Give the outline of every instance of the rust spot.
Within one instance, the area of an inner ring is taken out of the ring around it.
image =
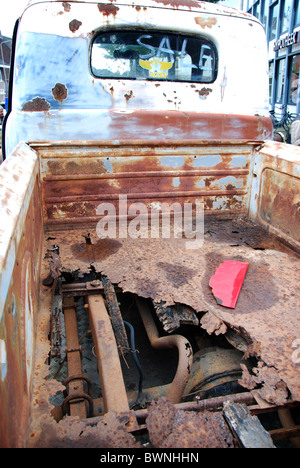
[[[53,89],[52,87],[52,93],[56,101],[63,102],[67,97],[67,89],[65,85],[60,83],[56,83],[54,87]]]
[[[69,12],[71,9],[71,4],[67,2],[63,2],[62,5],[64,9],[65,12]]]
[[[192,9],[193,8],[199,8],[199,4],[197,1],[193,0],[154,0],[158,3],[160,3],[166,6],[168,5],[174,8],[185,7]]]
[[[102,260],[117,252],[122,245],[121,242],[114,239],[107,239],[99,239],[95,244],[88,244],[85,242],[72,245],[71,250],[74,256],[84,262],[90,264],[97,260]]]
[[[193,269],[180,265],[175,265],[170,263],[164,262],[159,262],[158,265],[162,270],[164,270],[167,278],[175,287],[179,287],[187,283],[188,283],[189,279],[193,277],[196,273]]]
[[[133,97],[134,97],[133,95],[133,91],[131,90],[130,92],[125,94],[124,96],[127,102]]]
[[[77,31],[79,29],[82,24],[82,22],[75,19],[73,20],[69,23],[69,28],[73,33]]]
[[[204,201],[206,209],[212,209],[213,207],[213,200],[209,198],[205,198]]]
[[[203,98],[206,98],[212,91],[212,89],[210,88],[202,87],[204,88],[200,88],[202,89],[200,90],[195,91],[198,92],[199,96]]]
[[[112,14],[113,16],[117,16],[116,15],[119,9],[117,6],[110,4],[99,4],[97,5],[100,12],[101,13],[105,16],[108,16]]]
[[[49,110],[51,106],[50,105],[44,98],[37,97],[30,101],[27,101],[22,107],[22,111],[28,112],[32,112],[47,111]]]
[[[206,27],[208,28],[212,28],[217,22],[216,18],[210,18],[196,17],[195,20],[196,24],[200,26],[201,28],[205,29]]]

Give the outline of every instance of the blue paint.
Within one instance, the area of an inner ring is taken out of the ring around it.
[[[193,166],[196,167],[212,167],[222,162],[222,157],[219,155],[209,155],[205,156],[197,157],[197,158],[193,160]]]
[[[108,159],[104,159],[103,162],[105,169],[106,167],[107,172],[113,172],[112,164]]]
[[[245,168],[247,165],[248,159],[247,155],[234,155],[230,164],[230,167]]]
[[[227,185],[231,185],[235,187],[236,188],[242,188],[243,186],[243,179],[237,179],[236,177],[230,176],[229,176],[219,179],[219,183],[220,183],[225,186]]]
[[[184,157],[180,156],[168,156],[166,157],[160,157],[159,159],[161,163],[163,166],[167,166],[175,168],[182,167],[184,164]]]

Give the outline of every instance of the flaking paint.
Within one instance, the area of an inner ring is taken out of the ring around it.
[[[8,155],[20,140],[107,139],[111,140],[127,138],[189,138],[264,139],[271,136],[272,129],[268,116],[268,92],[267,69],[262,63],[267,63],[267,48],[263,29],[256,19],[248,15],[240,15],[222,7],[200,2],[164,2],[147,0],[144,8],[138,9],[119,3],[92,2],[88,3],[75,2],[62,9],[61,2],[43,2],[32,5],[26,9],[19,26],[16,46],[12,111],[7,120],[6,149]],[[188,83],[151,82],[106,79],[99,79],[92,76],[89,66],[89,53],[94,35],[103,28],[120,28],[124,27],[165,29],[169,21],[170,29],[189,34],[198,34],[214,42],[218,52],[218,73],[216,81],[208,85]],[[98,10],[108,6],[115,11],[104,14]],[[76,19],[76,28],[68,26]],[[197,24],[203,20],[204,28]],[[223,77],[226,69],[226,83]]]

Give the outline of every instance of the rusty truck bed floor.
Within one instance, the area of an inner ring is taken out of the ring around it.
[[[63,288],[67,297],[76,296],[77,286],[81,295],[89,294],[93,288],[101,292],[101,278],[107,277],[123,297],[134,295],[147,299],[153,305],[157,315],[156,319],[165,336],[185,327],[198,330],[210,339],[225,339],[244,354],[245,359],[250,357],[252,368],[241,363],[242,371],[239,382],[246,392],[240,397],[256,401],[263,408],[269,406],[275,409],[300,402],[299,362],[295,357],[295,344],[300,337],[299,314],[299,256],[276,238],[248,219],[222,220],[208,218],[205,222],[204,244],[199,250],[186,249],[186,239],[98,239],[95,230],[78,229],[48,232],[45,237],[42,271],[41,307],[39,317],[33,388],[32,418],[29,446],[82,446],[119,447],[134,447],[138,445],[128,432],[120,427],[120,421],[110,412],[88,424],[71,416],[56,423],[51,414],[53,408],[49,398],[65,388],[61,383],[49,376],[49,310],[52,306],[51,289],[45,280],[50,272],[53,277],[58,271],[63,279]],[[235,309],[229,309],[218,304],[209,285],[209,281],[219,264],[227,260],[235,260],[250,263]],[[182,446],[193,447],[196,442],[188,439],[182,438]],[[146,386],[166,385],[165,383],[149,379]],[[147,422],[152,439],[156,438],[150,418]],[[142,417],[152,414],[152,410],[141,410]],[[190,412],[190,424],[199,424]],[[172,413],[176,409],[168,408],[166,418]],[[195,410],[197,402],[191,401],[191,409]],[[222,441],[223,422],[219,432]],[[216,408],[223,409],[221,401]],[[207,405],[203,399],[203,410]],[[92,429],[93,423],[98,436]]]
[[[245,370],[245,385],[251,388],[263,383],[261,393],[267,400],[279,403],[291,396],[293,400],[300,400],[299,366],[292,361],[293,343],[300,337],[299,312],[299,257],[271,235],[254,223],[244,218],[234,220],[224,220],[208,219],[205,223],[205,238],[203,247],[198,250],[186,249],[185,239],[100,239],[91,232],[77,230],[49,233],[48,243],[58,245],[62,268],[66,271],[77,272],[78,277],[93,270],[106,276],[124,292],[130,292],[165,305],[184,304],[191,309],[191,323],[195,323],[195,312],[201,326],[210,334],[224,334],[229,327],[243,336],[249,344],[247,352],[257,357],[261,363],[254,376],[250,376]],[[218,305],[209,286],[209,280],[219,265],[226,260],[237,260],[249,263],[247,274],[235,309],[229,309]],[[163,313],[159,317],[166,331],[172,331],[172,325]],[[89,243],[84,239],[89,237]]]

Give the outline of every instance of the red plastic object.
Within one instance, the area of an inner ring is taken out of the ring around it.
[[[220,305],[231,308],[235,308],[242,286],[247,270],[249,264],[244,262],[234,261],[228,260],[218,266],[216,270],[214,275],[210,278],[209,285],[212,289],[213,294]]]

